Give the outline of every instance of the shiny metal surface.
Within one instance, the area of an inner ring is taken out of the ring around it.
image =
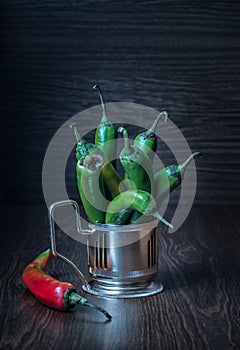
[[[79,208],[77,203],[72,200],[66,200],[58,202],[52,204],[49,209],[49,215],[50,233],[52,254],[58,258],[66,262],[78,275],[83,283],[82,288],[87,292],[100,297],[113,298],[121,298],[138,297],[156,294],[163,290],[162,284],[153,281],[157,273],[158,267],[158,219],[146,224],[121,225],[89,224],[89,230],[83,230],[79,218]],[[88,270],[92,279],[89,283],[86,278],[74,263],[57,251],[54,220],[54,212],[56,208],[67,205],[73,205],[75,208],[77,227],[79,233],[88,235],[87,249],[88,251]]]
[[[163,291],[164,290],[164,286],[159,282],[154,281],[142,286],[138,285],[138,286],[133,285],[126,288],[120,288],[122,287],[117,288],[113,288],[113,286],[106,286],[108,285],[103,286],[98,283],[92,281],[88,284],[90,285],[90,289],[88,289],[86,285],[83,285],[82,289],[91,294],[99,297],[108,299],[109,298],[119,298],[123,299],[130,298],[150,296],[157,294]]]
[[[85,284],[82,288],[92,294],[102,297],[117,297],[119,298],[151,295],[159,292],[163,290],[162,284],[153,282],[158,270],[158,221],[155,220],[150,223],[137,225],[127,225],[122,226],[112,225],[95,225],[91,224],[90,227],[95,230],[88,240],[88,265],[89,273],[93,280],[89,284],[91,287],[88,291]]]

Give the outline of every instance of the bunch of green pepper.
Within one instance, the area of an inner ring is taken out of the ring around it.
[[[193,153],[183,164],[177,165],[171,165],[162,169],[154,174],[152,162],[157,148],[158,141],[155,131],[158,123],[161,118],[167,121],[167,112],[161,112],[148,130],[137,135],[134,140],[133,144],[130,143],[127,130],[122,127],[118,128],[107,118],[106,108],[100,86],[95,84],[93,88],[97,90],[100,98],[102,110],[102,115],[101,120],[96,130],[94,143],[89,143],[81,137],[78,128],[76,124],[72,124],[77,143],[75,153],[77,162],[76,166],[77,182],[78,191],[86,214],[91,223],[100,223],[120,225],[146,222],[157,218],[169,227],[173,226],[159,214],[159,210],[165,198],[176,188],[181,184],[186,169],[191,160],[202,154],[198,152]],[[121,177],[117,169],[117,141],[118,133],[122,133],[124,140],[124,147],[121,151],[119,157],[120,165],[124,174],[124,178]]]

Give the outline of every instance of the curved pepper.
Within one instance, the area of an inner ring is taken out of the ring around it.
[[[109,216],[108,214],[105,222],[107,224],[118,225],[129,224],[129,219],[134,212],[136,212],[132,210],[134,209],[128,208],[124,208],[119,211],[119,212],[116,213],[112,213],[110,217],[110,213]]]
[[[86,214],[90,222],[95,223],[104,223],[106,206],[105,191],[103,182],[103,178],[101,174],[102,169],[104,164],[104,159],[101,155],[97,154],[93,154],[88,156],[84,158],[83,162],[81,162],[81,158],[77,163],[76,167],[77,179],[77,184],[80,197]]]
[[[137,147],[130,145],[128,134],[125,128],[121,127],[117,130],[123,134],[124,138],[124,147],[120,154],[119,158],[122,165],[125,171],[125,179],[127,179],[134,184],[137,190],[143,190],[151,193],[151,187],[153,183],[153,179],[154,177],[153,172],[152,163],[149,158],[145,155],[143,151]]]
[[[152,216],[148,215],[142,215],[142,213],[139,213],[141,212],[135,210],[131,214],[129,218],[129,224],[139,224],[148,222],[152,221]]]
[[[155,198],[159,206],[162,202],[168,195],[174,189],[180,185],[182,181],[187,167],[191,161],[195,158],[199,156],[203,156],[201,152],[195,152],[186,159],[188,160],[184,161],[181,165],[171,165],[162,169],[159,171],[154,175],[155,189]]]
[[[152,195],[146,191],[138,190],[128,190],[123,192],[114,198],[110,203],[107,208],[105,223],[107,224],[111,224],[113,219],[115,220],[116,217],[115,214],[120,212],[125,209],[129,209],[130,213],[136,210],[143,214],[150,215],[158,219],[168,226],[172,228],[172,225],[159,214],[156,210],[156,202]],[[118,224],[126,224],[126,216],[123,215],[123,222]]]
[[[93,89],[97,90],[100,98],[102,109],[102,117],[99,125],[96,130],[95,137],[95,144],[99,147],[100,147],[107,159],[111,161],[115,167],[116,163],[117,153],[117,143],[115,142],[109,142],[118,138],[117,130],[116,127],[107,117],[104,99],[99,85],[98,86],[97,84],[93,86]]]
[[[112,164],[112,163],[107,160],[102,150],[96,145],[91,143],[87,143],[85,139],[81,138],[78,128],[76,123],[74,123],[69,126],[73,128],[77,143],[75,154],[77,161],[81,160],[80,165],[82,165],[84,158],[89,155],[94,154],[98,154],[104,157],[104,165],[102,169],[102,173],[105,187],[108,199],[110,200],[120,193],[119,188],[120,182],[121,184],[122,179]]]
[[[25,285],[38,300],[45,305],[52,308],[57,310],[64,311],[68,310],[79,304],[97,309],[103,313],[109,320],[113,317],[109,313],[100,307],[96,305],[89,303],[87,299],[83,297],[76,293],[76,289],[71,283],[67,282],[63,282],[56,279],[49,275],[45,271],[46,267],[51,255],[51,251],[49,248],[38,256],[29,264],[25,268],[22,275],[22,278]]]
[[[162,118],[166,121],[168,117],[168,115],[166,111],[164,111],[160,113],[159,114],[153,123],[149,130],[148,130],[137,135],[134,140],[134,146],[136,146],[140,148],[150,159],[152,162],[155,153],[157,149],[157,137],[155,133],[156,128],[160,119]]]

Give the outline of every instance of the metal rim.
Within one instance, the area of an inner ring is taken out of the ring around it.
[[[155,219],[153,221],[141,224],[134,224],[124,225],[104,224],[95,224],[89,223],[89,226],[90,228],[102,231],[116,231],[120,232],[125,231],[129,232],[134,231],[139,231],[149,229],[151,229],[157,226],[159,222],[159,220]]]
[[[86,285],[83,285],[82,288],[84,291],[88,293],[101,298],[112,299],[122,299],[133,298],[151,296],[159,293],[163,291],[164,287],[162,283],[154,281],[152,282],[148,285],[141,288],[136,289],[132,288],[125,288],[121,290],[117,290],[113,288],[102,288],[97,284],[92,281],[89,283],[91,287],[89,290]]]

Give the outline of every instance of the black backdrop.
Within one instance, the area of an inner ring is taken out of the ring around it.
[[[206,204],[239,203],[240,146],[239,142],[240,120],[240,1],[234,1],[96,1],[92,0],[72,1],[1,0],[1,49],[0,53],[1,105],[1,203],[44,203],[41,184],[41,174],[44,155],[51,138],[59,127],[73,115],[98,103],[96,96],[92,91],[92,85],[97,82],[101,85],[107,101],[129,101],[168,111],[170,117],[178,126],[194,151],[201,150],[206,157],[197,163],[198,179],[197,203]]]

